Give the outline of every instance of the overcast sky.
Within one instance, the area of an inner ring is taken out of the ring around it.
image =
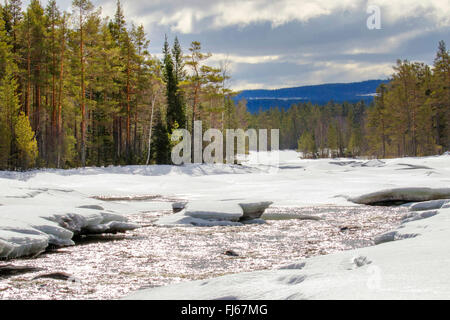
[[[398,58],[432,63],[439,40],[444,40],[450,48],[450,0],[239,0],[121,0],[128,21],[144,25],[151,41],[150,52],[160,54],[165,32],[171,41],[177,35],[186,51],[191,41],[196,40],[202,43],[204,50],[212,53],[211,64],[227,59],[231,62],[232,81],[230,85],[235,89],[275,88],[325,83],[361,81],[371,79],[386,79],[392,72],[392,66]],[[367,13],[367,6],[373,4],[381,8],[381,29],[368,30],[367,20],[371,14]],[[103,8],[103,15],[114,15],[117,0],[94,0],[93,3]],[[71,0],[57,0],[60,7],[66,9],[70,7]]]

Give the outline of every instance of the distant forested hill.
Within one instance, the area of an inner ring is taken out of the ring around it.
[[[368,103],[372,102],[378,86],[383,83],[388,83],[388,80],[368,80],[370,81],[342,84],[329,84],[280,89],[274,90],[249,90],[243,91],[235,97],[235,101],[246,99],[249,112],[255,113],[261,109],[264,111],[270,109],[271,107],[290,108],[293,104],[301,102],[310,102],[314,104],[324,105],[332,100],[338,103],[345,102],[357,102],[363,100]]]

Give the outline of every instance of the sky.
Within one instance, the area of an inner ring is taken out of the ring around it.
[[[231,78],[229,86],[235,90],[254,89],[269,89],[327,83],[344,83],[375,79],[387,79],[392,73],[392,67],[398,58],[433,64],[439,40],[444,40],[450,48],[450,0],[252,0],[121,0],[128,23],[143,24],[151,41],[150,53],[160,55],[165,33],[171,42],[177,35],[186,52],[192,41],[201,41],[203,51],[213,53],[208,64],[215,65],[228,61]],[[114,16],[116,0],[93,0],[94,5],[101,6],[103,16]],[[56,0],[61,9],[70,9],[71,0]],[[379,21],[381,28],[369,29],[367,20],[373,23]],[[379,16],[374,15],[373,6],[379,8]]]

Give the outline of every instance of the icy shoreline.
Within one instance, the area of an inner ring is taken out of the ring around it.
[[[48,245],[72,245],[75,234],[121,232],[138,226],[126,223],[127,215],[156,211],[172,210],[172,203],[182,201],[193,203],[212,204],[211,212],[223,212],[217,209],[225,203],[230,205],[225,223],[233,223],[242,218],[243,212],[235,204],[254,203],[269,200],[278,208],[328,206],[358,206],[353,202],[372,203],[401,203],[413,200],[436,199],[433,190],[438,190],[446,197],[450,183],[450,156],[446,155],[437,157],[394,159],[379,161],[365,161],[342,159],[301,160],[295,152],[288,151],[280,153],[280,165],[268,171],[267,166],[250,161],[243,166],[209,165],[169,166],[92,168],[68,170],[39,170],[26,173],[0,172],[0,258],[39,254]],[[372,261],[369,267],[362,266],[355,269],[360,278],[370,276],[364,268],[382,265],[383,273],[390,276],[390,270],[395,269],[393,278],[402,278],[400,261],[396,266],[397,255],[392,252],[392,263],[383,252],[385,247],[402,253],[397,256],[406,263],[412,263],[406,255],[413,252],[418,258],[427,257],[432,267],[441,261],[441,270],[450,265],[449,258],[444,251],[449,251],[442,233],[448,235],[450,228],[448,221],[444,219],[449,210],[441,200],[417,204],[411,207],[411,211],[403,228],[385,235],[376,241],[382,246],[362,250],[361,257],[339,256],[338,263],[331,258],[319,257],[334,266],[329,271],[339,277],[345,277],[338,267],[343,264],[348,266],[354,257],[357,265],[364,265],[365,261]],[[177,225],[183,219],[191,225],[196,224],[198,211],[205,213],[203,208],[192,210],[191,214],[179,207],[181,214],[164,217],[168,222],[161,225]],[[413,251],[424,246],[421,239],[430,245],[435,244],[429,254]],[[316,273],[337,287],[344,285],[326,277],[325,271],[317,268]],[[269,291],[265,295],[248,289],[248,298],[268,297]],[[321,297],[323,293],[312,290],[303,292],[308,297]],[[450,286],[445,277],[441,280],[445,297]],[[423,293],[428,287],[425,282],[412,287]],[[277,289],[280,284],[269,277],[265,282]],[[312,276],[304,279],[302,283],[309,283],[316,278]],[[366,250],[378,258],[379,262],[365,254]],[[416,230],[408,231],[414,224],[419,224]],[[384,243],[405,238],[404,242]],[[246,279],[242,278],[240,286],[245,287]],[[418,198],[410,199],[412,192]],[[414,278],[413,271],[407,276]],[[285,283],[287,292],[290,285]]]
[[[330,206],[298,207],[272,207],[264,213],[265,224],[253,224],[237,226],[192,227],[187,225],[171,227],[160,227],[153,223],[162,217],[172,215],[171,210],[149,212],[127,215],[130,221],[145,227],[119,235],[103,235],[84,237],[78,241],[76,246],[52,250],[44,253],[37,259],[19,259],[8,263],[20,268],[33,268],[39,270],[16,275],[3,277],[0,262],[0,295],[1,299],[64,300],[80,299],[85,300],[104,300],[119,299],[143,288],[162,286],[182,282],[209,279],[227,274],[276,269],[300,259],[373,245],[374,239],[381,233],[387,232],[400,225],[401,217],[407,213],[407,208]],[[80,281],[74,282],[40,278],[52,272],[64,273]],[[239,256],[227,255],[227,251],[232,251]]]
[[[381,236],[384,240],[377,246],[302,260],[273,271],[254,272],[232,275],[206,280],[184,283],[138,291],[125,298],[131,300],[255,300],[342,299],[450,299],[450,274],[448,270],[450,263],[450,245],[448,241],[450,226],[450,200],[437,211],[413,211],[405,217],[403,225],[397,230]]]
[[[115,214],[89,209],[83,209],[79,208],[71,210],[64,210],[47,207],[35,207],[15,205],[13,206],[4,206],[0,207],[0,259],[10,259],[33,256],[37,256],[43,252],[50,246],[62,247],[76,245],[73,240],[74,236],[101,234],[114,233],[123,233],[140,227],[135,224],[128,223],[125,217]]]

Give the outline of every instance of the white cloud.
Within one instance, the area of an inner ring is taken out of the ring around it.
[[[226,62],[230,63],[231,65],[244,63],[245,64],[257,64],[277,61],[282,57],[279,55],[271,55],[253,56],[233,55],[221,53],[213,53],[209,60],[209,62],[217,63]]]
[[[372,43],[368,42],[365,47],[361,47],[357,46],[343,51],[343,54],[353,55],[366,54],[385,54],[390,53],[402,46],[409,41],[415,38],[426,34],[430,32],[435,31],[435,28],[425,28],[423,29],[415,29],[400,33],[389,36],[382,39],[382,45],[378,42]]]
[[[382,20],[385,19],[389,22],[392,22],[402,20],[407,23],[409,18],[415,18],[419,17],[425,19],[429,19],[434,21],[438,27],[450,26],[450,0],[374,0],[369,2],[380,6],[382,10]]]
[[[363,0],[268,0],[219,0],[215,1],[205,0],[192,0],[188,1],[176,0],[167,0],[165,1],[137,2],[133,1],[126,2],[124,6],[133,16],[146,24],[156,24],[170,27],[174,32],[186,33],[199,32],[203,30],[213,28],[218,29],[230,26],[246,26],[256,23],[268,22],[275,27],[294,21],[303,22],[322,16],[328,16],[345,12],[367,16],[366,7],[368,3],[381,6],[382,12],[382,19],[384,23],[390,23],[415,17],[423,17],[433,20],[437,26],[450,26],[450,1],[446,0],[373,0],[369,1]],[[109,6],[112,1],[102,1]]]
[[[335,82],[347,82],[388,77],[392,72],[392,66],[397,58],[432,62],[436,47],[430,47],[431,41],[448,40],[450,21],[450,0],[214,0],[163,0],[141,1],[121,0],[128,23],[144,24],[147,33],[152,41],[150,49],[159,58],[165,32],[171,40],[177,33],[186,52],[191,40],[199,40],[213,55],[206,63],[219,66],[221,62],[229,61],[229,70],[232,76],[230,84],[234,89],[263,88],[272,88]],[[366,30],[366,7],[370,4],[381,6],[382,30]],[[116,0],[92,0],[96,6],[102,6],[103,15],[113,17],[116,9]],[[57,0],[62,9],[69,9],[71,0]],[[24,6],[30,1],[24,0]]]
[[[272,89],[268,87],[267,86],[267,85],[263,83],[257,83],[245,81],[233,81],[231,84],[231,88],[232,90],[241,91],[245,90],[264,89]]]
[[[358,62],[318,62],[313,64],[317,69],[307,75],[307,77],[303,79],[304,84],[318,84],[334,82],[350,82],[363,81],[369,79],[387,79],[393,72],[393,68],[392,70],[393,63],[380,63]]]

